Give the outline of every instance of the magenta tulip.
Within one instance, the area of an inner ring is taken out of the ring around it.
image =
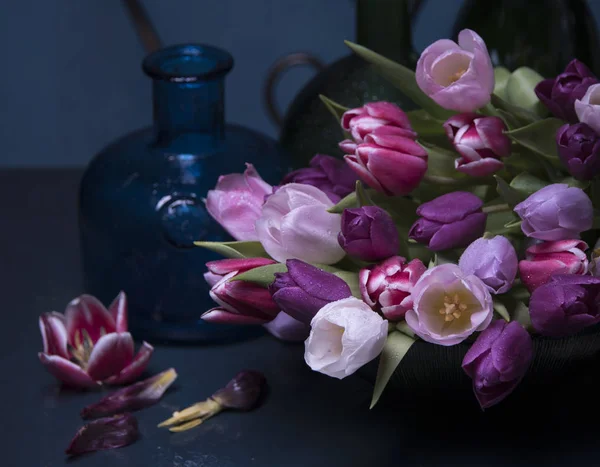
[[[359,284],[362,298],[373,310],[381,312],[388,321],[397,321],[403,319],[407,311],[413,308],[413,298],[411,293],[414,286],[427,269],[419,259],[415,259],[407,263],[405,258],[398,256],[394,256],[377,265],[362,269],[359,273]]]
[[[210,215],[238,241],[254,241],[258,239],[255,229],[255,222],[260,216],[262,207],[266,196],[272,194],[273,188],[262,179],[252,164],[248,164],[244,174],[230,174],[220,176],[216,187],[208,192],[206,202],[206,207]]]
[[[238,324],[262,324],[272,321],[281,310],[272,299],[268,290],[253,283],[239,280],[231,281],[234,277],[242,273],[255,268],[275,263],[275,261],[264,258],[244,258],[242,259],[225,259],[210,262],[206,264],[208,271],[205,275],[206,280],[212,287],[209,295],[219,306],[206,312],[201,316],[203,320],[215,323]]]
[[[519,266],[520,276],[523,283],[527,288],[531,292],[542,285],[546,284],[554,274],[586,274],[588,270],[588,260],[585,252],[589,246],[581,240],[560,240],[545,242],[534,245],[527,249],[525,260],[520,261]]]
[[[354,152],[357,144],[365,143],[365,137],[376,131],[380,134],[384,134],[402,136],[415,139],[417,135],[412,129],[410,122],[406,114],[397,105],[387,102],[376,102],[368,103],[361,107],[352,109],[344,113],[341,120],[341,125],[344,130],[351,133],[353,141],[347,140],[341,143],[348,152]]]
[[[121,292],[107,310],[94,296],[83,295],[71,301],[67,306],[64,314],[54,312],[41,314],[39,321],[44,350],[37,355],[51,374],[68,386],[79,388],[95,387],[102,383],[111,384],[125,384],[136,380],[144,372],[154,348],[145,341],[134,358],[134,342],[128,330],[126,293]]]
[[[386,127],[382,127],[373,131],[365,137],[364,143],[359,144],[356,148],[354,154],[347,154],[344,158],[349,165],[364,182],[372,188],[388,195],[406,195],[415,189],[420,183],[427,169],[427,152],[411,138],[387,133]],[[342,143],[341,147],[346,150],[349,148]]]
[[[507,129],[503,121],[498,117],[486,117],[472,113],[466,113],[452,116],[443,125],[450,140],[461,157],[454,162],[457,170],[472,176],[488,176],[503,168],[504,164],[501,159],[510,155],[511,149],[511,141],[504,133]]]
[[[489,101],[495,85],[493,66],[485,43],[481,37],[472,30],[464,29],[459,33],[458,44],[448,39],[438,40],[425,49],[419,58],[416,69],[416,76],[417,84],[423,92],[443,108],[460,112],[471,112],[486,105]]]

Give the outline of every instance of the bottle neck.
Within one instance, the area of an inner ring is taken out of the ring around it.
[[[181,82],[158,79],[153,79],[153,104],[155,143],[158,147],[168,148],[177,152],[196,153],[200,148],[204,151],[209,148],[219,146],[224,139],[224,80],[222,76],[208,81]]]
[[[356,9],[356,39],[358,43],[394,61],[406,64],[411,62],[413,50],[412,41],[411,20],[407,0],[357,0]]]

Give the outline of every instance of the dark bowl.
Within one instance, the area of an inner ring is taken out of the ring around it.
[[[515,391],[506,399],[490,410],[521,410],[526,406],[529,412],[537,410],[545,411],[549,404],[556,405],[557,400],[562,404],[582,399],[577,395],[589,390],[591,385],[595,384],[596,374],[600,369],[600,327],[596,326],[573,336],[557,339],[533,335],[534,358],[530,369]],[[431,344],[418,339],[410,349],[392,376],[379,403],[417,409],[421,406],[444,408],[445,411],[452,407],[463,412],[467,406],[475,410],[480,410],[472,390],[471,380],[461,368],[462,361],[471,344],[467,342],[448,347]],[[361,368],[359,375],[373,383],[377,374],[378,359]]]

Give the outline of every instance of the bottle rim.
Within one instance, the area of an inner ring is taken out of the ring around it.
[[[174,82],[192,82],[212,80],[229,72],[233,66],[233,58],[227,51],[213,46],[201,44],[180,44],[163,48],[148,55],[142,62],[142,69],[150,78]]]

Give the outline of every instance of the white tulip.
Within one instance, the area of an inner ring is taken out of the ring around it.
[[[363,301],[352,297],[325,304],[313,318],[311,322],[311,332],[305,343],[305,362],[314,370],[335,378],[342,379],[352,374],[361,367],[375,358],[381,353],[387,337],[388,327],[388,322],[376,313]]]

